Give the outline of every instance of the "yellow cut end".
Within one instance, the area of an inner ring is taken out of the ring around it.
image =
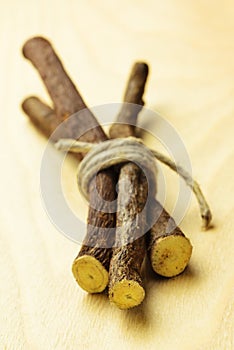
[[[72,266],[72,271],[75,278],[80,287],[86,291],[90,293],[99,293],[103,291],[107,287],[108,283],[108,271],[104,267],[98,260],[93,257],[88,255],[84,255],[75,259]]]
[[[165,237],[159,238],[151,251],[151,262],[153,270],[158,274],[167,277],[172,277],[177,275],[184,271],[189,262],[192,252],[192,246],[190,242],[186,237],[178,235],[170,235]]]
[[[117,282],[109,292],[109,300],[121,309],[128,309],[136,306],[140,304],[141,304],[144,299],[145,295],[145,292],[143,288],[140,284],[135,281],[129,280],[124,279],[123,281]]]

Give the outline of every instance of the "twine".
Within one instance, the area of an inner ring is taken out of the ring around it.
[[[83,142],[72,139],[60,139],[55,145],[58,150],[80,153],[88,153],[81,162],[79,166],[77,178],[78,187],[82,195],[88,200],[89,196],[89,184],[93,177],[101,170],[106,169],[114,165],[126,162],[132,162],[139,166],[146,175],[151,194],[155,195],[156,188],[155,183],[156,183],[155,179],[157,171],[156,164],[156,159],[163,163],[169,167],[183,178],[188,186],[192,189],[197,199],[199,205],[202,221],[202,228],[207,229],[210,223],[212,216],[210,209],[198,183],[191,176],[182,166],[178,165],[169,158],[157,151],[150,149],[143,144],[142,140],[134,137],[130,137],[126,138],[112,139],[97,144],[93,143]]]

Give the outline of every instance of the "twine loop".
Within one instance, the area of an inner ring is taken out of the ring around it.
[[[77,179],[78,187],[82,195],[88,200],[89,196],[89,184],[93,177],[100,171],[108,168],[112,166],[126,162],[133,162],[142,170],[147,178],[149,189],[152,194],[155,194],[155,185],[157,169],[156,166],[155,158],[151,151],[143,144],[141,140],[130,136],[129,138],[111,139],[95,145],[88,153],[81,162],[78,169]]]
[[[192,177],[189,172],[169,158],[155,150],[151,150],[143,144],[142,140],[134,137],[129,137],[127,138],[112,139],[97,144],[78,141],[71,139],[60,139],[55,145],[57,149],[65,151],[80,153],[88,153],[81,162],[78,169],[77,181],[80,192],[88,201],[89,197],[89,184],[93,177],[100,171],[121,163],[128,162],[133,162],[142,169],[148,181],[148,190],[152,196],[155,196],[156,190],[156,183],[155,179],[157,171],[155,158],[156,159],[165,164],[182,177],[186,183],[193,191],[197,199],[200,209],[202,220],[202,228],[207,229],[213,216],[199,185]]]

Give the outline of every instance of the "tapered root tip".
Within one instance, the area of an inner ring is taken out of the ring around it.
[[[109,298],[111,302],[121,309],[128,309],[132,308],[141,304],[144,299],[145,295],[145,292],[143,288],[140,284],[135,281],[125,279],[121,281],[114,284],[113,288],[110,289],[109,294]]]
[[[30,51],[34,49],[34,47],[39,45],[39,46],[43,45],[44,46],[51,46],[50,42],[45,38],[44,37],[36,36],[31,38],[26,41],[22,48],[22,52],[25,58],[28,58],[28,54]]]
[[[138,74],[143,74],[147,75],[149,71],[149,67],[147,63],[143,61],[139,61],[135,62],[133,69],[133,71],[137,71]]]
[[[189,240],[185,236],[179,235],[168,235],[170,236],[160,237],[157,242],[152,249],[150,255],[152,267],[155,272],[160,275],[166,277],[172,277],[182,273],[188,264],[192,253],[192,246]]]
[[[80,287],[86,291],[90,293],[99,293],[103,291],[107,287],[108,283],[108,279],[109,279],[107,270],[104,267],[98,260],[93,257],[88,255],[84,255],[75,259],[72,266],[72,271],[75,278]]]
[[[29,96],[31,97],[27,97],[22,103],[21,106],[24,112],[27,114],[29,110],[30,110],[34,109],[35,105],[36,107],[42,103],[36,96]]]

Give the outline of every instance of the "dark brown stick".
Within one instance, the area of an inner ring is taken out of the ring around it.
[[[50,43],[45,39],[38,36],[27,41],[23,47],[23,53],[26,58],[30,60],[39,73],[53,102],[56,115],[60,123],[65,120],[73,114],[76,113],[74,118],[68,120],[65,124],[69,126],[68,134],[70,135],[69,137],[76,139],[78,135],[80,140],[90,142],[99,142],[107,140],[107,137],[95,117],[87,107],[78,91],[66,72],[61,62]],[[82,111],[82,113],[78,113],[76,112]]]
[[[141,266],[145,256],[146,252],[145,238],[144,231],[146,227],[146,212],[142,212],[146,204],[148,192],[148,184],[145,176],[138,166],[130,162],[121,167],[119,176],[118,187],[118,198],[116,224],[116,248],[114,248],[109,271],[109,299],[121,309],[126,309],[136,306],[142,302],[145,295],[141,275]],[[143,103],[142,97],[148,73],[148,66],[144,63],[136,63],[132,70],[124,97],[124,102],[131,102],[139,105],[124,105],[117,117],[117,122],[111,126],[110,133],[112,138],[135,136],[135,127],[138,114],[142,107]],[[130,123],[133,125],[123,124],[117,124],[121,122],[124,123]]]
[[[123,99],[124,103],[116,119],[115,124],[111,127],[109,132],[110,138],[117,138],[124,137],[135,136],[135,128],[138,115],[144,105],[143,96],[146,82],[148,74],[148,65],[143,62],[136,62],[132,69],[124,95]]]
[[[62,64],[51,45],[45,38],[39,37],[35,37],[28,40],[23,47],[23,53],[26,58],[30,60],[39,73],[49,93],[54,104],[56,115],[61,118],[65,118],[76,112],[86,108],[86,106],[81,96],[78,92],[75,86],[65,71]]]
[[[61,122],[67,119],[62,127],[62,137],[67,137],[90,142],[100,142],[107,139],[106,135],[91,112],[87,110],[84,101],[65,71],[61,62],[48,41],[41,37],[37,37],[27,41],[23,48],[24,56],[31,61],[40,74],[42,79],[45,84],[53,102],[56,115],[53,117],[49,110],[49,119],[48,117],[45,105],[43,106],[40,101],[33,99],[26,100],[23,104],[24,109],[37,126],[40,125],[40,129],[48,136],[54,129],[57,125],[57,121]],[[94,195],[93,188],[96,188],[102,198],[106,201],[111,203],[116,197],[115,188],[115,174],[110,170],[105,171],[101,171],[91,183],[90,190],[87,234],[80,251],[73,265],[73,273],[79,284],[82,288],[89,292],[100,292],[104,290],[108,283],[108,271],[111,252],[111,248],[101,248],[104,247],[111,247],[114,241],[113,230],[115,226],[115,215],[107,208],[106,212],[100,211],[93,208],[102,208],[102,201]],[[83,113],[79,113],[73,118],[68,118],[71,114],[83,110]],[[37,107],[41,112],[39,117]],[[101,231],[100,228],[107,228]]]

